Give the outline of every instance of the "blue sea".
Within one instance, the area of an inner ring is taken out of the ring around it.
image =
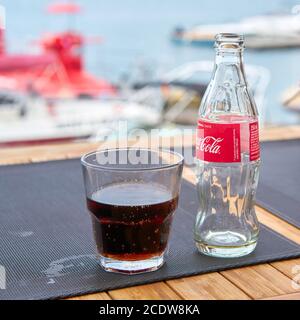
[[[36,51],[34,40],[46,32],[63,30],[70,26],[89,36],[100,36],[104,41],[100,44],[91,44],[86,47],[84,53],[87,69],[91,72],[115,82],[134,71],[141,65],[151,73],[160,70],[169,70],[183,63],[197,60],[214,58],[214,49],[209,47],[205,48],[198,46],[182,46],[176,45],[170,41],[170,32],[177,26],[189,27],[203,23],[219,23],[233,21],[253,15],[284,11],[291,12],[291,8],[300,2],[295,1],[271,0],[254,0],[250,1],[232,0],[186,0],[182,1],[166,0],[153,0],[149,1],[133,0],[86,0],[76,1],[83,6],[83,12],[75,17],[70,17],[63,15],[48,15],[46,9],[47,5],[54,1],[38,0],[2,0],[0,3],[6,8],[6,34],[8,50],[13,52]],[[286,88],[299,82],[300,78],[300,49],[286,49],[282,50],[254,51],[245,50],[245,63],[261,65],[269,69],[271,73],[271,81],[266,93],[267,121],[276,124],[291,124],[300,122],[300,117],[296,114],[285,110],[280,103],[280,96]]]

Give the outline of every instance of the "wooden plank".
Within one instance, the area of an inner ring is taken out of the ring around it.
[[[265,225],[266,225],[277,232],[284,235],[284,236],[300,245],[300,230],[287,222],[281,219],[274,215],[270,212],[258,206],[256,206],[256,211],[258,218],[259,221]]]
[[[291,293],[293,294],[282,295],[271,297],[263,299],[261,300],[300,300],[300,293]]]
[[[30,162],[35,163],[51,161],[67,159],[67,156],[63,156],[59,154],[55,155],[56,154],[52,155],[51,156],[51,160],[49,160],[49,156],[41,155],[43,156],[34,156],[30,157]]]
[[[297,274],[298,276],[297,278],[300,286],[300,257],[299,259],[295,259],[283,261],[273,262],[272,265],[275,268],[280,271],[284,274],[291,279],[296,279]]]
[[[298,125],[291,125],[293,126],[271,127],[262,128],[260,131],[260,140],[263,141],[285,140],[295,139],[300,138],[300,126]]]
[[[292,284],[290,279],[279,271],[270,265],[264,264],[260,265],[249,267],[240,268],[221,272],[222,275],[242,290],[253,299],[259,299],[296,292],[300,290],[293,288]]]
[[[7,157],[3,159],[0,158],[0,165],[11,165],[24,164],[32,162],[30,157],[25,157],[21,155],[18,157]]]
[[[99,292],[101,293],[90,294],[78,296],[66,299],[69,300],[112,300],[106,292]]]
[[[105,144],[97,142],[98,143],[84,142],[75,142],[69,143],[54,144],[26,147],[4,148],[0,149],[0,163],[4,164],[8,163],[11,164],[13,159],[15,159],[19,162],[18,160],[31,158],[37,161],[47,161],[55,159],[61,159],[72,156],[75,157],[79,157],[83,154],[98,149]],[[109,142],[105,145],[113,147],[115,145],[113,142]]]
[[[152,283],[154,284],[143,285],[120,289],[109,291],[110,298],[121,300],[134,300],[138,299],[155,300],[178,300],[182,298],[177,294],[169,287],[163,282]]]
[[[191,299],[200,300],[221,300],[228,299],[243,300],[247,300],[251,298],[247,295],[235,285],[233,284],[217,272],[203,275],[196,276],[172,280],[167,281],[167,284],[182,297],[187,300]]]

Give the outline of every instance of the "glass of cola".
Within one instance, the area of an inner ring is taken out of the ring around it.
[[[88,153],[81,158],[86,195],[87,207],[91,216],[94,236],[101,266],[107,271],[129,274],[133,274],[157,270],[163,265],[168,243],[170,229],[174,213],[177,207],[183,164],[183,158],[180,154],[169,151],[134,148],[125,148],[123,149],[111,149]]]

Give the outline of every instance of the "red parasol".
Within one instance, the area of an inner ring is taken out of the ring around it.
[[[56,14],[66,13],[69,14],[76,14],[80,12],[81,12],[81,7],[77,4],[70,2],[58,2],[48,6],[47,10],[49,13]]]

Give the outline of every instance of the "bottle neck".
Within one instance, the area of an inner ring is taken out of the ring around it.
[[[215,75],[217,78],[219,74],[224,81],[226,79],[233,83],[246,84],[243,63],[243,51],[241,48],[237,49],[226,49],[222,48],[221,50],[219,49],[216,50],[215,65]]]
[[[251,94],[248,89],[243,66],[243,55],[244,41],[242,36],[235,34],[222,33],[217,35],[215,45],[216,51],[215,66],[211,81],[202,100],[199,112],[200,117],[208,119],[214,119],[214,121],[224,121],[224,116],[234,116],[235,121],[230,117],[230,121],[242,122],[242,119],[257,118],[257,110]]]

